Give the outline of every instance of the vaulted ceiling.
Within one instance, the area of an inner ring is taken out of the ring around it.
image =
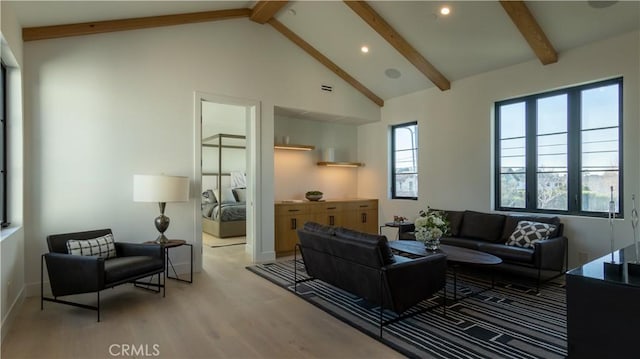
[[[380,106],[388,99],[432,87],[445,91],[455,86],[455,80],[531,60],[538,59],[541,66],[552,66],[557,61],[562,61],[563,51],[637,29],[640,23],[640,1],[382,1],[360,2],[324,1],[258,2],[248,1],[45,1],[11,2],[23,28],[23,37],[26,41],[49,37],[80,36],[94,32],[122,31],[131,29],[234,18],[247,18],[233,21],[253,21],[265,25],[265,31],[277,30]],[[445,5],[450,8],[450,14],[442,15],[439,10]],[[368,54],[361,51],[363,46],[368,46]],[[56,35],[40,37],[42,33]]]

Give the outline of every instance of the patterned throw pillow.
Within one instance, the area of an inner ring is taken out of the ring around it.
[[[550,234],[555,230],[555,226],[550,224],[528,221],[520,221],[506,243],[506,245],[527,248],[533,248],[536,242],[548,239]]]
[[[83,240],[69,240],[66,242],[68,253],[72,255],[91,256],[95,256],[102,257],[106,259],[116,257],[116,252],[113,235],[108,233],[107,235],[93,239]]]

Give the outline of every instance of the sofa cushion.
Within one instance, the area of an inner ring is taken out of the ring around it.
[[[562,234],[558,231],[560,231],[560,219],[556,216],[552,217],[519,215],[510,215],[506,217],[502,237],[501,243],[506,243],[515,230],[519,222],[523,221],[527,221],[545,223],[550,224],[555,226],[554,231],[550,234],[549,238],[554,238]]]
[[[511,246],[507,246],[502,244],[486,243],[486,242],[479,245],[481,251],[494,255],[500,258],[504,261],[524,263],[533,263],[534,257],[534,250],[530,248],[524,248]]]
[[[332,226],[325,225],[315,222],[306,222],[303,227],[304,229],[305,230],[310,232],[321,233],[329,235],[335,235],[336,228]]]
[[[335,233],[337,237],[357,241],[376,241],[379,250],[382,257],[383,263],[385,265],[391,264],[395,262],[394,256],[388,244],[386,236],[369,234],[341,227],[335,229]]]
[[[459,236],[480,239],[488,242],[499,243],[503,243],[501,237],[506,216],[501,214],[493,214],[470,211],[465,211],[463,216],[462,225]]]
[[[551,233],[555,230],[555,226],[545,223],[526,221],[520,221],[506,243],[507,246],[513,246],[527,248],[533,248],[535,243],[541,241],[548,239]]]
[[[123,257],[113,258],[105,261],[105,284],[115,283],[124,280],[155,271],[163,270],[163,258],[147,256],[129,256],[127,257]]]
[[[84,240],[68,240],[66,243],[68,254],[86,256],[96,256],[106,258],[106,259],[116,257],[116,251],[114,242],[114,238],[112,234],[107,234],[107,235],[96,238]]]
[[[479,250],[479,244],[486,243],[485,241],[471,238],[455,237],[442,237],[440,240],[441,244],[449,245],[466,248],[475,250]]]
[[[450,236],[456,237],[460,235],[460,231],[465,211],[445,211],[446,217],[449,222],[450,232]]]

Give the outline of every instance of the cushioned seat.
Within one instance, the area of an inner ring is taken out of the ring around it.
[[[534,257],[534,250],[530,248],[525,248],[512,246],[508,246],[500,244],[488,243],[480,243],[479,246],[479,250],[496,256],[500,258],[504,261],[512,262],[529,263],[533,263]]]
[[[105,285],[117,283],[135,276],[143,275],[163,266],[163,259],[155,257],[143,256],[131,256],[129,257],[117,257],[105,261]]]
[[[461,237],[442,237],[440,240],[441,244],[450,245],[471,249],[475,250],[479,250],[479,246],[484,243],[486,243],[485,241],[471,238]]]

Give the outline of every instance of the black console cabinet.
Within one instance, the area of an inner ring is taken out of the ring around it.
[[[595,358],[640,358],[640,275],[629,275],[628,263],[636,262],[635,249],[633,245],[614,252],[614,258],[617,263],[623,263],[620,271],[605,269],[605,262],[611,261],[611,253],[568,272],[566,278],[568,354],[570,359]]]

